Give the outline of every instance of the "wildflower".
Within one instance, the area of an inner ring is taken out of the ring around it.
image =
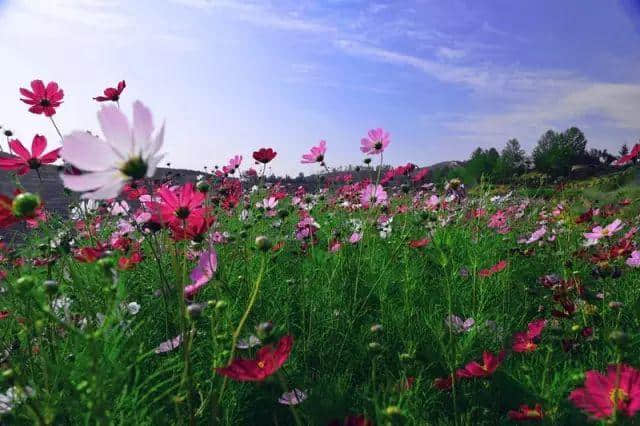
[[[285,405],[297,405],[299,404],[308,398],[307,393],[299,389],[295,388],[292,391],[283,393],[281,397],[278,400],[279,403]]]
[[[538,230],[534,231],[530,237],[526,242],[526,244],[531,244],[538,241],[541,238],[546,234],[547,230],[547,229],[543,224],[543,226],[538,229]]]
[[[126,303],[126,308],[127,312],[131,315],[136,315],[140,310],[140,305],[136,302],[131,302],[127,304]]]
[[[501,260],[501,261],[489,268],[480,270],[477,274],[481,277],[489,277],[496,273],[501,271],[505,269],[507,266],[507,261],[505,260]]]
[[[35,135],[32,142],[31,152],[25,148],[19,140],[15,139],[9,142],[9,147],[16,155],[0,158],[0,169],[5,170],[17,170],[19,175],[23,175],[27,173],[29,169],[35,170],[39,169],[42,164],[49,164],[55,162],[59,157],[60,148],[51,151],[43,155],[47,145],[47,141],[45,137],[40,135]]]
[[[23,387],[13,386],[8,388],[6,392],[0,394],[0,415],[9,413],[18,405],[24,402],[26,399],[35,395],[35,391],[29,386]]]
[[[390,137],[389,133],[384,131],[381,127],[377,129],[373,129],[369,131],[367,137],[361,139],[361,145],[360,150],[364,153],[368,155],[375,154],[379,154],[383,152],[390,143]]]
[[[631,256],[626,260],[626,264],[631,267],[635,268],[640,267],[640,251],[636,250],[634,250],[631,254]]]
[[[426,238],[426,237],[418,240],[413,240],[409,242],[409,246],[412,248],[419,248],[424,247],[429,244],[430,240],[430,239]]]
[[[104,90],[104,96],[99,96],[92,98],[99,102],[110,101],[114,102],[118,102],[122,93],[126,86],[125,80],[119,81],[116,88],[109,87]]]
[[[40,114],[44,113],[47,117],[53,116],[56,112],[56,108],[61,105],[64,94],[63,90],[59,88],[57,83],[53,82],[49,82],[45,88],[45,86],[42,80],[33,80],[30,85],[32,90],[20,88],[20,93],[25,97],[20,99],[23,102],[31,106],[28,111],[36,114]]]
[[[242,160],[243,156],[236,155],[229,160],[229,164],[225,166],[223,166],[223,173],[228,174],[232,174],[240,167]]]
[[[185,298],[191,298],[204,286],[212,279],[217,269],[217,254],[214,248],[211,249],[201,254],[198,264],[190,273],[191,284],[185,287],[183,292]]]
[[[155,353],[158,354],[169,352],[179,347],[182,342],[182,335],[178,335],[172,339],[166,341],[159,344],[154,350]]]
[[[596,242],[601,238],[605,237],[609,237],[619,231],[622,227],[622,221],[619,219],[617,219],[605,227],[599,226],[594,227],[591,232],[585,233],[582,235],[590,241],[594,241]]]
[[[474,326],[475,322],[474,318],[469,318],[465,320],[455,315],[449,315],[445,320],[445,325],[455,333],[463,333],[467,332]]]
[[[637,157],[640,153],[640,144],[635,144],[631,151],[627,154],[622,156],[611,164],[619,166],[625,165],[629,163]]]
[[[325,155],[326,151],[326,141],[321,140],[318,145],[311,148],[309,153],[302,156],[301,163],[313,163],[317,162],[321,163],[324,162]]]
[[[514,341],[512,345],[513,352],[531,352],[537,349],[537,341],[538,341],[542,331],[545,327],[547,322],[543,318],[529,323],[527,332],[519,332],[514,335]]]
[[[469,363],[463,368],[457,370],[455,375],[459,378],[488,377],[494,373],[501,363],[505,355],[505,351],[502,351],[497,355],[485,351],[483,354],[483,364],[473,361]]]
[[[253,335],[251,335],[246,339],[239,339],[236,345],[236,348],[241,349],[243,350],[252,348],[261,344],[261,340],[257,337]]]
[[[253,151],[253,156],[254,160],[260,163],[265,164],[269,163],[271,161],[276,157],[277,153],[277,152],[270,148],[261,148],[257,151]]]
[[[433,386],[437,389],[441,391],[445,391],[451,389],[453,385],[453,377],[451,375],[440,378],[438,378],[434,379]]]
[[[372,426],[375,424],[371,420],[367,419],[364,415],[350,415],[345,417],[342,421],[338,420],[332,420],[328,426]]]
[[[362,238],[362,234],[357,232],[353,232],[349,239],[349,243],[353,244],[357,244]]]
[[[235,359],[226,367],[215,369],[219,374],[238,381],[262,381],[277,371],[289,357],[293,343],[293,337],[290,335],[282,337],[275,348],[270,345],[263,347],[259,350],[255,360],[247,359]]]
[[[161,187],[157,192],[159,199],[157,202],[150,202],[148,205],[152,211],[158,212],[162,221],[171,225],[179,225],[188,219],[195,217],[204,217],[205,211],[202,206],[205,199],[205,195],[195,190],[191,183],[187,183],[180,187],[173,189],[166,186]]]
[[[542,420],[543,416],[543,412],[540,404],[536,404],[535,407],[531,408],[527,405],[520,405],[519,410],[510,410],[507,414],[508,418],[512,420],[519,421],[531,421]]]
[[[137,100],[133,105],[133,127],[130,126],[127,117],[114,106],[104,107],[97,113],[106,142],[85,132],[77,131],[64,137],[61,155],[64,160],[76,167],[87,172],[79,175],[61,174],[64,186],[74,191],[85,192],[81,198],[100,199],[115,198],[127,182],[145,177],[152,177],[162,156],[158,154],[164,140],[164,124],[156,136],[152,138],[153,126],[151,112]]]
[[[438,196],[434,194],[434,195],[429,196],[431,197],[426,201],[426,208],[431,211],[437,210],[437,209],[440,204],[440,200]]]
[[[388,198],[387,194],[381,185],[369,184],[362,193],[360,197],[360,201],[363,207],[368,208],[372,206],[382,205],[386,204]]]
[[[640,372],[627,364],[609,365],[606,375],[594,370],[585,372],[586,377],[584,387],[573,390],[569,395],[569,399],[574,405],[597,419],[610,418],[616,412],[632,418],[640,409]]]

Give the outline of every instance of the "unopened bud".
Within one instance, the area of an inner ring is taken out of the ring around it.
[[[12,212],[15,217],[20,218],[27,218],[35,216],[36,209],[40,206],[41,202],[40,197],[35,194],[26,192],[17,195],[14,199],[12,203]]]
[[[269,250],[271,248],[272,244],[268,237],[264,236],[258,236],[255,240],[255,244],[258,249],[265,252]]]

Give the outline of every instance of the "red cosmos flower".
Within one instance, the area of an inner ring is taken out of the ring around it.
[[[147,189],[143,186],[141,181],[135,181],[126,184],[123,188],[123,192],[129,200],[138,200],[142,195],[146,195],[148,193]]]
[[[429,244],[430,240],[431,239],[426,238],[422,238],[424,239],[414,240],[409,242],[409,246],[412,248],[419,248],[424,247]]]
[[[573,390],[569,396],[569,400],[578,408],[598,419],[611,417],[615,411],[629,417],[633,417],[640,409],[640,372],[627,364],[609,365],[606,376],[595,370],[587,371],[584,387]]]
[[[19,175],[23,175],[27,173],[29,169],[37,169],[43,164],[49,164],[55,162],[59,157],[60,148],[51,151],[46,154],[42,155],[47,145],[47,141],[45,137],[40,135],[35,135],[32,142],[31,152],[29,152],[19,140],[14,139],[9,142],[9,147],[16,155],[0,158],[0,169],[5,170],[17,170]]]
[[[124,79],[117,84],[117,88],[109,87],[104,90],[104,96],[99,96],[92,98],[99,102],[109,101],[118,102],[121,95],[126,86]]]
[[[121,257],[118,262],[118,268],[121,270],[129,270],[134,268],[135,266],[143,261],[143,257],[141,251],[135,251],[128,257]]]
[[[540,319],[529,323],[527,332],[519,332],[514,335],[514,341],[512,345],[513,352],[533,352],[537,347],[537,341],[546,325],[546,320]]]
[[[371,420],[367,419],[364,415],[355,415],[353,416],[349,415],[343,419],[343,421],[338,420],[334,420],[330,422],[328,426],[372,426],[375,424]]]
[[[620,166],[628,164],[630,162],[637,157],[640,153],[640,144],[635,144],[631,151],[626,155],[621,156],[621,157],[612,163],[613,165]]]
[[[10,316],[10,312],[5,310],[1,311],[0,312],[0,320],[2,320],[8,318]]]
[[[489,277],[496,273],[501,271],[505,269],[507,265],[508,264],[506,260],[502,260],[490,268],[480,270],[477,274],[481,277]]]
[[[93,263],[102,257],[109,247],[101,245],[99,242],[97,247],[85,247],[73,250],[73,255],[74,259],[84,263]]]
[[[213,216],[191,215],[184,223],[175,224],[175,223],[170,224],[171,238],[175,241],[180,241],[188,239],[196,242],[200,242],[204,240],[204,236],[211,226],[217,219]]]
[[[421,168],[417,173],[412,176],[411,180],[415,183],[417,183],[424,179],[429,173],[430,169],[428,168]]]
[[[260,349],[255,360],[247,359],[234,359],[232,363],[226,367],[215,369],[219,374],[230,378],[237,381],[262,381],[277,371],[282,366],[289,356],[293,345],[293,338],[290,334],[282,337],[275,348],[271,345],[265,346]]]
[[[32,91],[24,88],[20,88],[20,93],[25,97],[20,100],[31,106],[28,110],[35,114],[40,114],[44,113],[47,117],[53,116],[56,112],[55,108],[59,107],[61,105],[64,94],[63,90],[59,89],[58,84],[54,82],[49,82],[45,88],[43,81],[41,80],[34,80],[30,83]]]
[[[542,409],[540,404],[536,404],[535,407],[531,408],[527,405],[521,405],[517,411],[511,409],[507,414],[509,419],[517,421],[535,421],[543,419],[543,414]]]
[[[175,225],[180,226],[184,221],[195,216],[203,216],[204,210],[202,206],[205,198],[205,194],[196,191],[191,183],[188,183],[174,190],[166,186],[161,187],[157,192],[160,202],[153,202],[149,203],[152,211],[157,211],[160,215],[162,221],[170,225]]]
[[[277,153],[273,149],[269,148],[261,148],[257,151],[253,151],[253,156],[254,160],[260,163],[265,164],[269,163],[271,161],[276,157]]]
[[[487,377],[493,374],[501,363],[505,356],[505,352],[503,349],[497,356],[489,352],[483,352],[483,364],[473,361],[469,363],[463,368],[457,370],[455,375],[459,378]]]
[[[447,391],[451,389],[453,385],[453,380],[452,376],[445,376],[447,377],[438,378],[434,379],[434,380],[433,384],[435,388],[441,391]]]

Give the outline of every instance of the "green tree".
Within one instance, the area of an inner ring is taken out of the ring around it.
[[[549,130],[542,135],[533,151],[532,155],[535,167],[539,171],[555,177],[568,175],[573,165],[580,164],[587,161],[587,154],[585,150],[587,141],[583,133],[577,127],[573,127],[561,133],[559,133]]]

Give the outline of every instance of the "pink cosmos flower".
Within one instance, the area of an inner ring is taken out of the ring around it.
[[[49,82],[45,88],[44,84],[42,80],[34,80],[30,83],[32,91],[24,88],[20,88],[20,93],[25,97],[20,99],[21,101],[31,106],[28,111],[37,114],[45,114],[45,116],[50,117],[56,113],[56,108],[60,106],[65,92],[59,88],[57,83],[53,82]]]
[[[223,166],[223,173],[228,174],[232,174],[240,167],[243,157],[239,155],[236,155],[229,160],[229,164],[225,166]]]
[[[601,238],[605,237],[609,237],[619,231],[622,227],[622,221],[619,219],[617,219],[605,227],[597,226],[593,228],[591,232],[585,233],[583,234],[586,239],[593,241],[597,241]]]
[[[279,403],[285,405],[297,405],[299,404],[308,398],[307,393],[295,387],[292,391],[283,393],[281,397],[278,400]]]
[[[256,203],[256,207],[264,209],[267,216],[272,217],[276,215],[276,210],[279,200],[272,196],[271,197],[263,199],[263,201],[261,202]]]
[[[349,239],[349,243],[353,244],[357,244],[362,238],[362,234],[357,232],[353,232]]]
[[[640,372],[627,364],[609,365],[606,375],[594,370],[585,372],[586,379],[583,388],[576,389],[570,393],[569,399],[574,405],[597,419],[610,418],[615,412],[632,418],[640,409]]]
[[[97,114],[106,142],[84,131],[76,131],[64,137],[61,155],[64,160],[75,167],[87,172],[79,175],[61,174],[64,186],[74,191],[83,192],[82,198],[97,199],[108,199],[117,197],[124,186],[128,181],[154,176],[157,165],[164,156],[159,154],[164,138],[164,124],[155,137],[151,137],[154,129],[150,110],[137,100],[133,105],[133,126],[130,126],[128,119],[116,106],[104,106]]]
[[[329,251],[333,253],[334,253],[340,250],[342,246],[338,239],[333,239],[329,244]]]
[[[543,330],[547,323],[545,319],[539,319],[528,324],[528,328],[526,332],[520,332],[515,334],[513,340],[512,348],[514,352],[531,352],[537,349],[537,343]]]
[[[35,135],[32,141],[31,152],[25,148],[19,140],[15,139],[9,142],[9,147],[16,155],[0,158],[0,169],[5,170],[17,170],[19,175],[23,175],[27,173],[29,169],[37,170],[43,164],[49,164],[55,162],[59,157],[60,148],[51,151],[43,155],[47,145],[47,141],[45,137],[40,135]]]
[[[191,298],[212,279],[217,269],[217,254],[214,248],[211,249],[202,253],[197,265],[190,274],[191,284],[185,287],[183,292],[185,298]]]
[[[449,315],[445,320],[445,325],[449,328],[454,332],[459,334],[467,332],[474,326],[475,322],[474,318],[469,318],[464,320],[456,315]]]
[[[640,267],[640,251],[636,250],[632,251],[631,256],[626,260],[626,264],[631,267],[635,268]]]
[[[311,148],[309,153],[302,156],[301,163],[315,163],[317,162],[321,163],[324,161],[326,150],[326,141],[321,140],[318,145]]]
[[[361,145],[360,150],[367,155],[378,154],[382,153],[390,143],[390,137],[389,133],[385,131],[381,128],[376,128],[378,129],[373,129],[368,132],[368,137],[361,139]]]
[[[369,184],[362,193],[360,197],[360,201],[363,207],[368,208],[372,206],[382,205],[386,204],[388,198],[387,194],[382,186],[380,185]]]
[[[547,229],[543,224],[543,226],[538,229],[538,230],[534,231],[530,237],[526,242],[526,244],[531,244],[538,241],[541,238],[546,234],[547,230]]]
[[[457,370],[456,375],[459,378],[488,377],[494,373],[501,363],[505,356],[505,351],[501,351],[497,356],[489,352],[483,352],[483,364],[473,361],[469,363],[463,368]]]
[[[440,200],[438,196],[434,194],[430,196],[426,203],[426,206],[428,210],[433,211],[437,209],[440,203]]]
[[[154,349],[155,354],[160,354],[164,353],[169,352],[179,347],[182,342],[182,335],[178,335],[172,339],[166,341],[159,344],[159,346]]]
[[[114,102],[118,102],[122,93],[126,86],[126,82],[123,80],[118,83],[116,88],[112,87],[107,87],[109,88],[104,89],[104,96],[99,96],[92,98],[99,102],[110,101]]]

